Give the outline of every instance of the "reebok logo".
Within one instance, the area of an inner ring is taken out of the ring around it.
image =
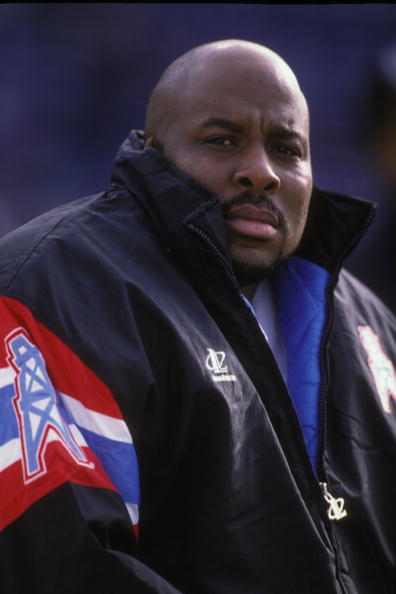
[[[210,348],[207,348],[208,353],[205,364],[207,369],[212,372],[212,377],[213,381],[217,382],[232,381],[236,381],[236,376],[228,373],[228,367],[224,363],[226,355],[224,351],[216,351]]]

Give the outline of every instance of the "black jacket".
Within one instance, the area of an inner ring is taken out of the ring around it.
[[[393,594],[395,583],[396,422],[395,321],[389,311],[358,281],[339,268],[373,217],[369,203],[316,190],[312,199],[306,231],[295,258],[297,263],[325,272],[323,322],[314,352],[304,353],[304,342],[296,349],[300,371],[314,359],[320,372],[318,466],[313,468],[293,401],[255,317],[241,296],[228,259],[221,209],[215,196],[166,161],[155,149],[141,150],[138,137],[133,133],[120,150],[109,191],[51,211],[5,237],[0,243],[0,473],[1,566],[0,587],[2,594],[152,593],[223,594]],[[289,299],[282,312],[286,319],[292,304]]]

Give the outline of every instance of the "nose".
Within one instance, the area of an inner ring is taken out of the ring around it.
[[[250,151],[239,165],[234,175],[234,184],[240,189],[250,189],[256,191],[265,191],[270,194],[276,192],[280,187],[281,183],[280,178],[275,172],[271,164],[270,159],[264,147],[262,146]]]

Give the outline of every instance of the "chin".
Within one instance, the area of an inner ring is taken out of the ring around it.
[[[289,256],[280,252],[271,260],[268,259],[259,261],[254,261],[246,259],[234,258],[232,260],[233,269],[236,277],[241,286],[257,283],[268,277],[284,263],[288,260]]]

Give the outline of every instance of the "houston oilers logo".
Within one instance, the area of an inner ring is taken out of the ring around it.
[[[6,342],[9,357],[9,361],[16,373],[15,385],[16,389],[16,396],[12,399],[19,426],[22,449],[22,463],[25,483],[35,480],[47,472],[46,465],[46,450],[50,442],[57,441],[74,461],[81,466],[92,467],[83,450],[78,444],[75,436],[65,419],[59,406],[57,394],[48,375],[43,357],[39,350],[28,338],[22,330],[18,330],[7,337]]]
[[[390,406],[391,397],[396,404],[396,376],[393,364],[384,352],[378,336],[373,331],[370,326],[358,326],[358,333],[363,346],[367,354],[369,367],[373,377],[383,409],[387,413],[391,413],[391,404]]]
[[[228,373],[228,367],[224,363],[226,357],[226,353],[222,351],[216,351],[210,348],[207,348],[208,353],[205,364],[207,369],[212,372],[212,377],[213,381],[217,382],[230,381],[236,381],[236,376]]]

